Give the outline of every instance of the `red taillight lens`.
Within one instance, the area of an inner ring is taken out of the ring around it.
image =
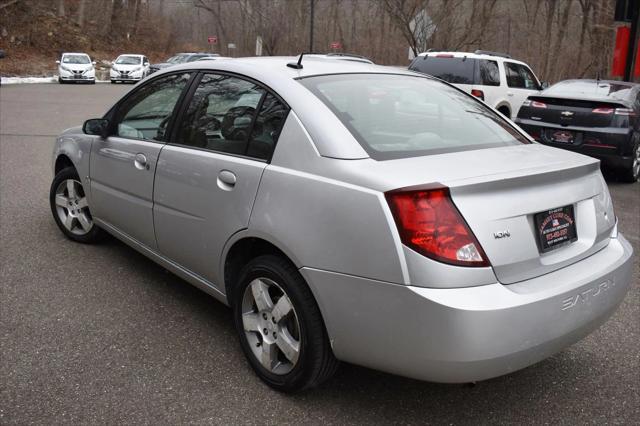
[[[482,100],[484,100],[484,94],[482,90],[474,89],[472,89],[471,94],[476,97]]]
[[[531,106],[535,108],[547,108],[547,106],[545,103],[537,101],[531,101]]]
[[[426,190],[402,190],[392,191],[385,194],[395,220],[402,242],[409,247],[421,254],[438,261],[451,264],[465,266],[489,266],[489,262],[480,245],[455,206],[451,200],[448,188],[438,188]]]
[[[598,114],[602,114],[606,115],[611,114],[614,112],[614,108],[604,107],[600,107],[592,110],[592,113]]]

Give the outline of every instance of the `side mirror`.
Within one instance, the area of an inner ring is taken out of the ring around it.
[[[101,136],[102,138],[106,138],[109,124],[109,121],[105,119],[90,119],[85,121],[82,128],[83,132],[88,135],[92,135]]]
[[[96,65],[96,61],[92,61],[92,64],[95,65]]]
[[[545,81],[542,81],[541,84],[542,91],[543,90],[549,87],[550,86],[549,82]]]
[[[56,60],[56,64],[60,64],[61,63],[60,60]]]

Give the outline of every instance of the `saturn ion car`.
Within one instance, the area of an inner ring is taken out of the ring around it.
[[[277,390],[297,391],[329,379],[340,360],[404,376],[436,382],[471,382],[506,374],[538,362],[584,337],[607,319],[623,299],[631,283],[632,247],[620,233],[609,193],[596,159],[536,143],[501,115],[467,93],[437,79],[412,72],[359,63],[312,58],[251,58],[228,61],[197,61],[155,73],[123,97],[102,117],[65,131],[55,142],[50,203],[55,222],[69,239],[83,243],[97,242],[106,231],[232,308],[241,348],[258,376]]]
[[[86,53],[63,53],[60,60],[55,61],[58,65],[58,82],[61,84],[69,82],[86,82],[91,84],[95,83],[95,63]]]
[[[143,55],[133,54],[123,54],[118,57],[111,66],[110,73],[110,79],[111,83],[123,82],[137,82],[141,80],[149,74],[150,63],[147,57]]]

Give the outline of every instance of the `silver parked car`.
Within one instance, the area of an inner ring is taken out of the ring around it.
[[[232,307],[242,349],[259,377],[277,390],[292,391],[311,387],[330,377],[341,360],[405,376],[437,382],[470,382],[506,374],[540,361],[589,334],[612,314],[627,292],[631,278],[632,247],[618,231],[611,199],[595,159],[535,143],[503,116],[451,85],[424,75],[372,65],[310,57],[297,63],[290,58],[259,58],[193,62],[153,74],[122,98],[104,117],[65,131],[55,143],[50,204],[56,222],[67,238],[84,243],[98,242],[105,230],[194,285]]]

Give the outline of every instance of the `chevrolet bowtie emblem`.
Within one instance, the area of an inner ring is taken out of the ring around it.
[[[574,113],[570,111],[565,111],[561,112],[561,114],[563,117],[570,117],[574,115]]]

